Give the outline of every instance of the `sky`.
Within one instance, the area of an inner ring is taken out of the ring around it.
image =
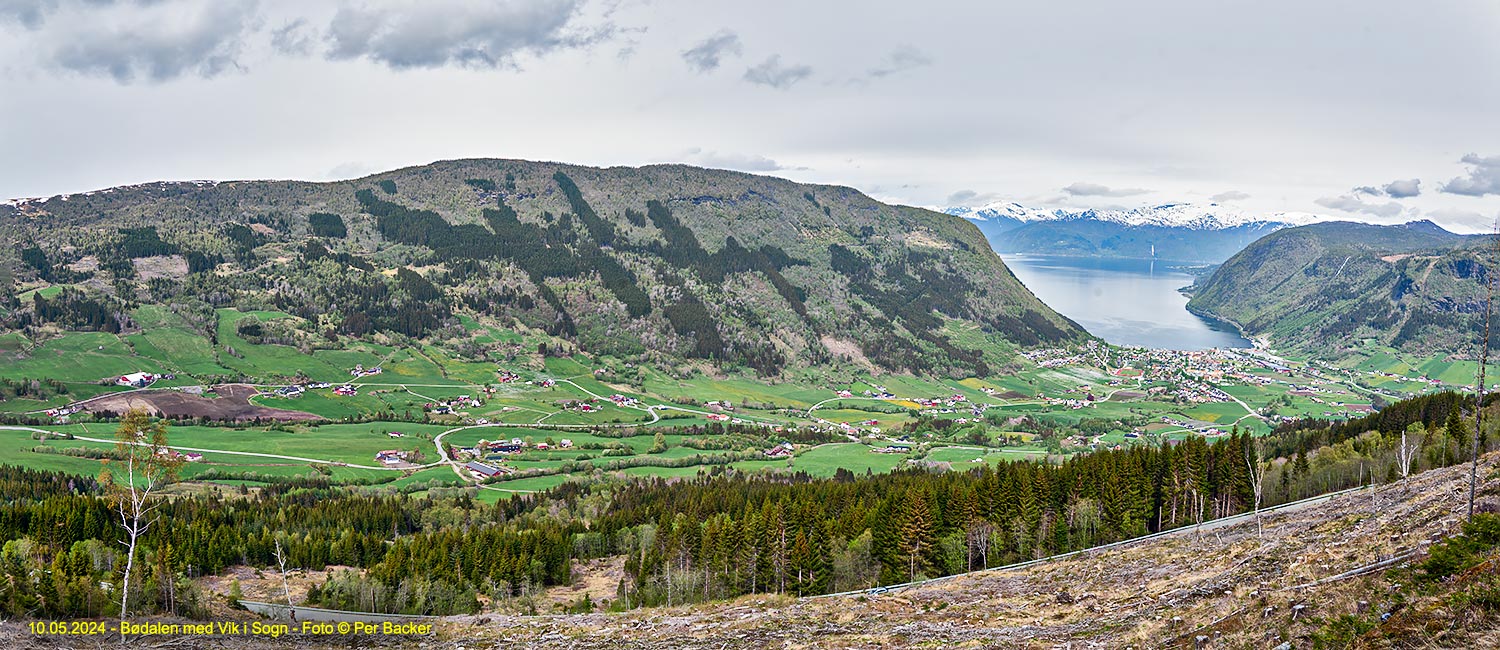
[[[1489,230],[1500,214],[1500,6],[1492,0],[1296,0],[1059,0],[1054,2],[607,0],[396,1],[214,0],[0,0],[0,198],[39,197],[156,180],[341,179],[448,158],[518,158],[606,166],[678,162],[852,186],[885,201],[924,206],[976,205],[1005,200],[1038,207],[1133,207],[1173,202],[1214,202],[1253,212],[1305,212],[1385,224],[1426,218],[1463,232]]]

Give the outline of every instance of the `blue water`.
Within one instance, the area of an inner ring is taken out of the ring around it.
[[[1175,265],[1151,260],[1082,258],[1007,254],[1002,256],[1015,275],[1045,303],[1073,320],[1093,334],[1113,344],[1180,350],[1199,350],[1220,347],[1246,348],[1251,346],[1231,325],[1202,318],[1186,311],[1187,297],[1178,290],[1193,283],[1194,277]]]

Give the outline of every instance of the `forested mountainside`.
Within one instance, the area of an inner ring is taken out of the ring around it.
[[[1271,337],[1274,343],[1334,354],[1371,343],[1417,354],[1449,353],[1467,357],[1474,354],[1482,336],[1485,285],[1493,262],[1492,240],[1486,237],[1467,237],[1451,233],[1425,220],[1391,227],[1335,221],[1282,230],[1266,236],[1233,257],[1196,286],[1188,309],[1236,322],[1250,335]]]
[[[589,353],[681,364],[702,360],[774,376],[789,368],[841,363],[872,369],[967,376],[988,374],[995,364],[1009,364],[1015,347],[1085,339],[1083,330],[1045,306],[1014,278],[975,226],[962,219],[916,208],[885,205],[849,188],[800,184],[782,179],[676,165],[601,169],[549,163],[486,159],[439,162],[342,182],[247,181],[157,183],[0,204],[0,229],[13,244],[0,256],[1,327],[39,335],[49,328],[128,331],[137,304],[167,305],[212,336],[213,308],[276,309],[302,317],[295,331],[260,332],[255,336],[309,347],[338,346],[340,337],[379,337],[449,343],[471,357],[495,352],[463,339],[463,318],[489,319],[522,332],[547,333]]]

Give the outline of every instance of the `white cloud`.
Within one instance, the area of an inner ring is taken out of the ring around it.
[[[694,164],[706,167],[751,172],[767,172],[787,169],[776,161],[763,156],[732,153],[722,153],[714,151],[706,151],[699,148],[692,148],[686,154],[686,158]]]
[[[1084,182],[1076,182],[1066,187],[1061,190],[1071,196],[1087,196],[1120,197],[1147,194],[1153,190],[1138,188],[1121,188],[1117,189],[1096,183]]]
[[[1324,207],[1349,213],[1366,214],[1389,219],[1400,216],[1407,212],[1407,208],[1401,204],[1393,201],[1384,203],[1365,203],[1355,195],[1350,194],[1336,197],[1326,197],[1317,199],[1315,203]]]
[[[1232,190],[1210,196],[1211,200],[1217,203],[1232,202],[1239,201],[1250,198],[1250,194],[1240,191]]]

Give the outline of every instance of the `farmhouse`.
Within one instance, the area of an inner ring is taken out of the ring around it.
[[[387,465],[395,465],[405,462],[407,453],[399,450],[386,450],[378,452],[375,456],[375,460]]]
[[[794,446],[790,443],[781,443],[776,446],[766,451],[765,456],[772,458],[786,458],[792,456],[794,452]]]
[[[491,452],[505,454],[512,454],[521,452],[524,446],[520,441],[516,440],[511,442],[499,441],[488,443],[488,447]]]
[[[129,386],[139,388],[143,388],[151,384],[157,379],[155,374],[143,372],[137,372],[117,377],[115,381],[116,385]]]
[[[502,473],[498,468],[475,461],[466,463],[465,467],[478,476],[485,478],[489,478]]]

